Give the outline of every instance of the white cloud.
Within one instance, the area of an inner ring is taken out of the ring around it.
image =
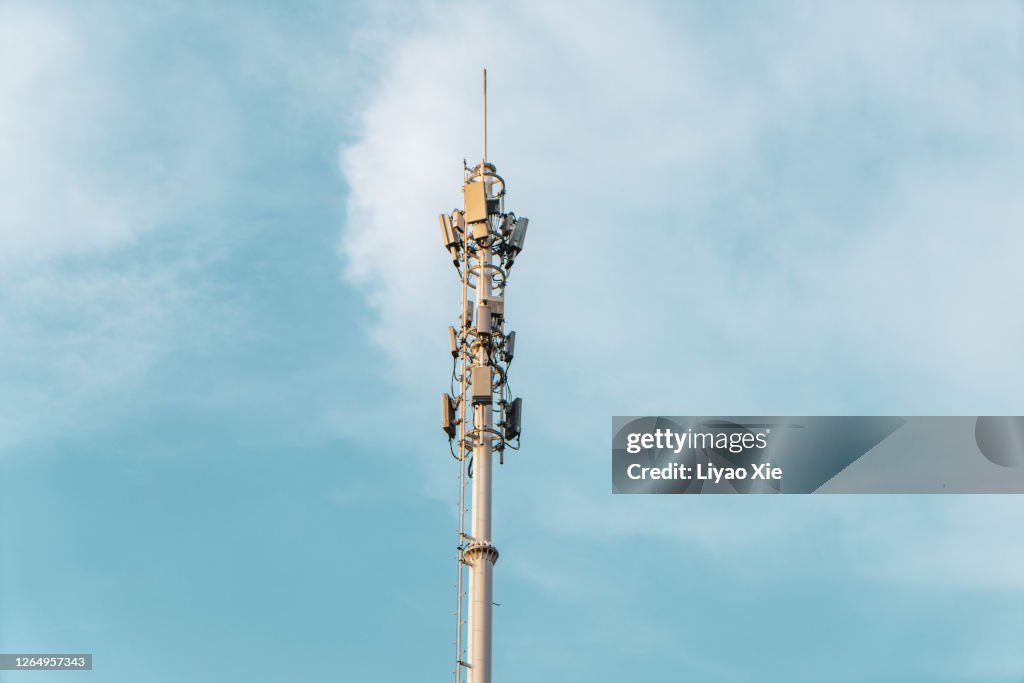
[[[211,309],[201,293],[197,272],[219,251],[209,225],[192,226],[187,249],[150,242],[147,250],[140,247],[140,239],[153,236],[173,217],[181,219],[190,211],[199,212],[217,185],[209,180],[222,165],[229,128],[208,74],[197,74],[186,82],[172,66],[149,71],[150,79],[178,95],[154,98],[148,82],[134,81],[131,67],[141,58],[127,17],[116,20],[107,7],[89,8],[18,2],[0,4],[0,214],[0,333],[4,340],[0,402],[0,445],[8,450],[27,440],[60,436],[101,426],[131,401],[151,369],[177,347],[185,334],[190,345],[217,333],[215,324],[195,325],[197,318]],[[189,125],[165,126],[175,116]],[[190,125],[200,114],[202,125]]]
[[[1010,409],[1024,374],[1018,347],[1024,336],[1024,319],[1009,313],[1024,287],[1021,182],[1024,177],[1024,100],[1019,73],[1019,6],[1008,1],[977,8],[901,3],[839,6],[799,3],[713,16],[640,4],[575,7],[531,2],[490,7],[458,2],[430,6],[414,31],[392,36],[380,80],[363,107],[359,137],[342,151],[342,168],[351,192],[341,247],[347,274],[366,294],[378,317],[372,331],[393,364],[393,380],[420,406],[438,388],[432,358],[444,364],[444,328],[455,315],[457,286],[438,239],[434,216],[459,202],[459,157],[479,154],[478,67],[488,65],[491,84],[490,155],[509,182],[509,206],[531,219],[531,235],[508,288],[508,317],[522,333],[514,380],[528,399],[529,443],[546,445],[544,486],[532,488],[531,509],[543,509],[568,531],[634,532],[659,501],[608,506],[606,486],[596,482],[580,500],[566,501],[558,479],[575,476],[607,447],[598,437],[573,441],[563,435],[568,425],[603,437],[610,414],[999,413]],[[812,502],[839,536],[875,527],[885,515],[927,508],[944,520],[963,505],[948,498],[931,506],[887,500],[866,516],[864,499]],[[720,504],[663,532],[711,551],[732,537],[749,543],[747,514],[729,515]],[[906,545],[905,559],[970,549],[980,560],[999,560],[987,543],[963,548],[964,535],[946,523],[923,532],[940,546]],[[791,539],[806,527],[811,503],[794,502],[766,516],[766,524]],[[997,586],[996,577],[952,569],[948,576]],[[439,459],[429,488],[442,480]],[[528,504],[504,502],[521,513]]]
[[[890,409],[936,411],[973,410],[1000,405],[1011,395],[999,378],[1024,375],[1022,363],[1008,352],[1024,334],[1024,324],[1000,313],[1024,277],[1015,266],[1024,247],[1017,225],[1022,206],[1013,189],[1022,175],[1022,97],[1015,73],[1011,3],[980,14],[949,7],[923,14],[916,5],[812,8],[803,4],[740,26],[740,37],[717,47],[695,25],[671,24],[651,8],[602,6],[583,14],[528,3],[494,11],[456,4],[423,20],[424,29],[402,39],[363,113],[360,137],[343,151],[343,171],[352,191],[342,247],[349,276],[364,287],[380,318],[373,331],[403,372],[420,373],[420,341],[438,338],[454,308],[455,285],[435,235],[434,215],[458,202],[458,155],[479,153],[478,66],[487,63],[492,72],[492,156],[510,181],[510,206],[534,219],[529,245],[510,289],[514,321],[530,327],[542,358],[569,347],[581,362],[629,357],[630,376],[610,367],[590,382],[603,382],[602,391],[666,394],[652,379],[667,358],[692,358],[695,384],[716,386],[704,400],[717,404],[740,399],[747,410],[777,410],[782,392],[791,396],[786,408],[877,410],[879,389],[890,392]],[[747,386],[773,365],[794,370],[787,392],[780,391],[770,370],[765,388]],[[852,373],[831,378],[860,384],[854,393],[819,381],[850,360]],[[907,375],[949,389],[949,396],[924,395],[905,381]],[[452,36],[475,35],[486,27],[489,37],[475,53]],[[870,384],[861,369],[876,370],[882,381]],[[749,38],[743,59],[729,50]],[[569,289],[576,293],[570,307],[561,303]]]
[[[104,149],[120,132],[105,124],[112,113],[114,96],[103,67],[97,62],[72,15],[43,6],[11,3],[0,6],[0,98],[4,103],[0,115],[0,264],[7,265],[15,259],[52,257],[56,255],[86,253],[123,244],[148,225],[145,219],[128,220],[127,215],[141,212],[137,196],[111,184],[112,177],[102,163]]]

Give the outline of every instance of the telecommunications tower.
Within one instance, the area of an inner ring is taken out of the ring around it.
[[[439,217],[443,242],[462,281],[458,326],[449,327],[450,350],[453,360],[451,393],[442,394],[442,426],[449,439],[452,453],[459,465],[459,522],[457,552],[457,594],[454,683],[491,683],[493,567],[499,554],[491,539],[492,466],[495,455],[501,464],[506,449],[518,450],[522,399],[512,399],[508,384],[508,369],[514,355],[515,331],[505,331],[505,291],[510,269],[523,247],[528,221],[504,210],[505,182],[496,172],[496,166],[487,162],[486,69],[483,73],[483,153],[480,163],[472,168],[464,166],[463,191],[464,208]],[[466,486],[470,484],[470,530],[465,532]],[[468,572],[468,592],[463,589]]]

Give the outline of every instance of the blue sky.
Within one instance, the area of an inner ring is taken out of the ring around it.
[[[1018,682],[1024,678],[1024,551],[1018,541],[1024,504],[1009,496],[688,499],[610,495],[608,433],[611,414],[1021,414],[1024,319],[1016,313],[1024,281],[1024,7],[995,1],[979,6],[945,3],[560,4],[435,2],[391,4],[0,3],[0,531],[0,651],[93,651],[96,681],[351,680],[449,676],[456,472],[436,420],[436,394],[448,386],[446,327],[456,313],[457,283],[437,240],[436,214],[458,204],[462,158],[479,155],[479,67],[488,66],[491,83],[490,155],[509,182],[509,206],[532,219],[530,239],[510,282],[506,309],[518,337],[512,389],[525,400],[524,449],[496,473],[496,675],[499,679],[904,682]]]

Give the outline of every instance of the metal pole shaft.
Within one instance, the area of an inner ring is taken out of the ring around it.
[[[494,558],[489,552],[475,552],[469,570],[469,624],[468,645],[469,683],[490,683],[492,662],[493,563]],[[490,430],[492,426],[491,405],[481,404],[474,407],[474,426],[478,431],[479,438],[474,446],[472,490],[472,523],[471,532],[474,544],[491,544],[492,455]],[[476,284],[477,303],[491,296],[491,249],[481,249],[479,257],[480,269]],[[477,350],[476,362],[483,365],[489,364],[488,350],[481,344]]]

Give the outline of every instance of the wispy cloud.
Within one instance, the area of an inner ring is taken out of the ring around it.
[[[0,260],[6,267],[12,260],[91,252],[123,244],[149,225],[150,216],[130,221],[125,214],[138,212],[136,193],[112,183],[111,170],[103,165],[104,154],[120,132],[104,125],[116,107],[115,92],[70,15],[44,5],[9,3],[0,8],[0,58],[5,66],[0,71],[0,95],[5,103],[0,113],[0,189]]]
[[[215,88],[215,75],[191,72],[191,66],[169,57],[145,71],[146,79],[132,71],[153,56],[139,47],[142,36],[133,32],[132,14],[116,15],[114,6],[88,8],[55,4],[13,2],[0,5],[0,207],[0,325],[6,349],[0,362],[4,388],[0,398],[1,446],[10,447],[26,439],[49,438],[101,426],[128,404],[154,366],[183,343],[192,345],[221,332],[219,322],[196,323],[216,309],[201,290],[203,267],[218,256],[217,219],[203,215],[217,200],[218,174],[230,170],[233,114]]]
[[[544,463],[545,477],[528,504],[506,503],[525,515],[533,505],[573,533],[636,531],[659,503],[634,501],[610,508],[602,484],[568,503],[558,480],[579,474],[603,448],[607,417],[614,413],[736,414],[989,413],[1011,411],[1024,373],[1024,318],[1008,314],[1024,286],[1021,181],[1024,176],[1024,93],[1019,72],[1020,6],[1010,1],[977,8],[900,3],[846,6],[799,3],[731,8],[597,5],[583,14],[564,6],[527,2],[496,8],[457,2],[422,17],[418,30],[392,37],[390,59],[362,111],[359,137],[342,151],[342,168],[352,193],[341,246],[346,272],[377,312],[371,333],[394,364],[393,379],[419,401],[438,388],[425,357],[444,359],[443,328],[455,317],[456,286],[437,239],[434,215],[458,203],[459,157],[479,154],[478,68],[488,65],[491,77],[491,155],[510,183],[509,206],[532,219],[529,243],[513,274],[508,307],[511,324],[524,332],[516,378],[529,403],[529,439],[560,453]],[[928,509],[949,522],[966,503],[888,502],[867,516],[863,500],[814,501],[822,517],[806,532],[819,538],[832,523],[837,538],[872,527],[888,515]],[[719,553],[726,538],[749,539],[747,511],[730,514],[719,504],[686,521],[659,523],[662,533]],[[968,536],[944,522],[927,532],[937,545],[909,544],[872,571],[909,580],[914,559],[954,553]],[[794,502],[767,515],[778,534],[791,539],[809,524],[809,503]],[[997,576],[951,569],[946,578],[1002,586]],[[997,547],[979,543],[972,550],[996,561]],[[567,437],[567,426],[593,436]],[[487,34],[478,46],[461,37]]]
[[[748,410],[778,409],[780,401],[809,410],[878,410],[882,392],[889,409],[940,411],[1001,405],[1013,392],[1001,378],[1024,376],[1021,360],[1010,352],[1024,334],[1023,324],[1002,314],[1023,277],[1015,266],[1024,248],[1015,220],[1023,208],[1014,187],[1022,172],[1022,94],[1016,70],[1014,4],[991,5],[984,12],[902,5],[843,8],[797,4],[732,16],[667,16],[662,8],[601,6],[584,15],[528,3],[499,11],[455,4],[442,21],[425,17],[422,30],[395,41],[394,57],[363,112],[361,135],[343,154],[343,169],[352,191],[343,247],[347,270],[380,313],[374,333],[403,368],[414,368],[419,345],[398,341],[434,337],[451,313],[443,293],[452,290],[431,218],[458,200],[458,156],[479,154],[478,68],[492,67],[492,156],[511,181],[510,205],[538,218],[511,295],[521,303],[514,320],[537,331],[546,358],[569,346],[580,363],[630,357],[628,377],[612,368],[593,379],[606,393],[644,392],[667,359],[695,359],[693,380],[719,405],[740,399]],[[469,52],[451,35],[472,35],[486,27],[492,38]],[[568,286],[580,290],[569,308],[554,303]],[[946,390],[929,396],[920,383]]]

